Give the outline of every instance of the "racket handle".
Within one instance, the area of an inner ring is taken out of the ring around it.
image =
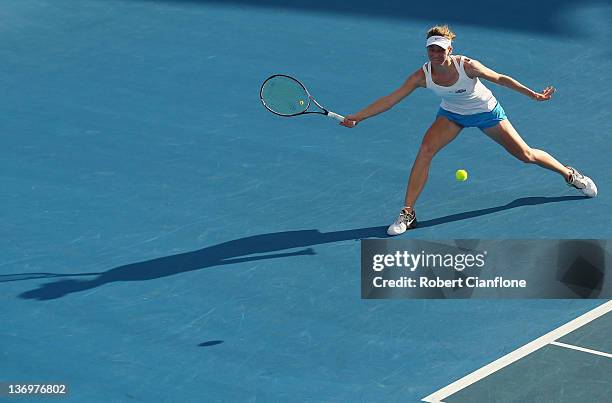
[[[340,115],[330,111],[328,111],[327,116],[331,117],[339,121],[339,122],[343,122],[345,119],[344,117]]]

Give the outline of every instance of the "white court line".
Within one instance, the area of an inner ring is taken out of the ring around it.
[[[554,341],[550,344],[554,345],[587,353],[594,354],[610,358],[612,358],[612,354],[590,349],[569,344]]]
[[[422,401],[433,403],[442,403],[442,400],[501,369],[545,346],[578,328],[583,326],[599,317],[604,315],[612,310],[612,300],[605,303],[533,341],[502,357],[450,384],[422,399]]]

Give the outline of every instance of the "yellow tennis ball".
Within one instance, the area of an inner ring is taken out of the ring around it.
[[[299,103],[300,105],[304,105],[304,101],[302,100],[300,100]]]
[[[468,177],[468,174],[466,170],[463,170],[461,169],[456,171],[455,176],[457,181],[466,181]]]

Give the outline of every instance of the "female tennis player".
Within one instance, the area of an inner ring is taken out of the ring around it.
[[[414,206],[426,182],[430,165],[434,155],[455,138],[464,127],[477,127],[521,161],[535,164],[561,174],[569,186],[573,186],[589,197],[595,197],[597,193],[596,184],[588,177],[583,175],[574,168],[562,164],[545,151],[532,148],[523,140],[506,117],[504,110],[488,88],[483,85],[480,78],[512,89],[537,101],[548,101],[556,90],[551,85],[540,92],[535,92],[507,75],[500,74],[488,68],[478,61],[464,56],[452,56],[452,41],[456,36],[446,25],[432,27],[428,32],[426,46],[429,61],[407,78],[403,85],[390,94],[379,99],[357,113],[348,115],[340,124],[350,128],[355,127],[359,122],[388,110],[410,94],[418,87],[429,88],[442,98],[441,104],[435,120],[424,136],[410,175],[405,196],[404,206],[395,222],[388,227],[387,234],[398,235],[417,226],[417,221]]]

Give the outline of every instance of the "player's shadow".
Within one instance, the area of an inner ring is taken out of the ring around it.
[[[585,199],[589,198],[586,196],[563,196],[559,197],[534,197],[520,198],[505,205],[460,213],[424,221],[419,222],[418,228],[424,228],[450,222],[473,218],[510,209],[523,206],[536,205],[550,203]]]
[[[19,294],[22,299],[49,300],[56,299],[69,294],[95,288],[109,283],[129,281],[145,281],[212,267],[244,262],[310,255],[316,254],[311,246],[343,241],[386,237],[386,226],[378,226],[322,233],[317,230],[298,230],[256,235],[225,242],[198,250],[115,267],[105,272],[69,274],[33,273],[11,274],[0,276],[0,282],[4,282],[38,278],[51,278],[66,277],[64,279],[42,284],[38,288]],[[424,221],[419,224],[420,228],[428,227],[476,217],[522,206],[533,205],[582,199],[579,195],[564,197],[537,197],[521,198],[502,206],[465,212]],[[87,280],[75,279],[69,277],[91,277],[95,277]]]

